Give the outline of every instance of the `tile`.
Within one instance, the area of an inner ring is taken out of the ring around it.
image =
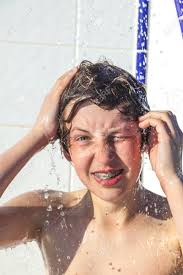
[[[151,167],[151,165],[148,157],[146,153],[144,158],[143,175],[143,185],[146,189],[150,190],[150,191],[165,197],[165,195],[161,187],[158,179]]]
[[[135,52],[132,50],[113,50],[107,49],[80,47],[79,50],[78,59],[78,63],[86,59],[92,62],[98,62],[99,60],[103,60],[107,59],[108,60],[113,64],[122,68],[128,71],[133,74],[134,74],[135,70],[135,57],[136,59]]]
[[[32,242],[25,245],[20,245],[12,249],[0,250],[0,258],[1,274],[3,275],[7,275],[11,274],[18,275],[22,274],[31,275],[39,274],[40,275],[44,275],[45,273],[45,269],[43,260],[39,249],[36,243]]]
[[[54,0],[54,2],[47,0],[42,0],[38,1],[34,0],[31,1],[25,0],[23,1],[1,1],[0,6],[0,40],[13,41],[21,41],[35,43],[56,43],[73,44],[75,39],[75,31],[76,9],[76,0],[64,1]]]
[[[80,1],[79,14],[80,12],[79,31],[79,43],[80,45],[96,47],[115,48],[130,49],[136,47],[136,33],[137,11],[137,6],[136,1],[124,1],[118,0],[114,1],[110,0],[103,0],[99,1],[95,0],[90,0],[86,1]]]
[[[13,44],[4,44],[0,43],[0,61],[1,59],[0,68],[0,85],[1,89],[0,94],[0,124],[15,124],[32,125],[39,111],[42,102],[45,95],[53,85],[56,79],[64,72],[74,65],[74,47],[62,47],[32,46]]]
[[[33,156],[26,165],[19,173],[11,183],[1,198],[0,203],[2,203],[22,193],[27,192],[31,190],[50,189],[56,190],[67,191],[70,189],[70,163],[66,159],[62,158],[59,147],[58,143],[56,143],[55,146],[49,145],[44,149],[40,152]],[[6,127],[0,127],[0,134],[1,138],[0,143],[0,153],[1,153],[14,144],[25,135],[29,131],[26,129],[21,129],[14,127],[4,128]]]
[[[70,187],[70,191],[74,191],[84,189],[86,188],[84,184],[82,183],[77,174],[74,168],[72,166],[71,171],[71,176]]]

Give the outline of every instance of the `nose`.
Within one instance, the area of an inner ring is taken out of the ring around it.
[[[102,141],[98,143],[95,148],[95,159],[98,163],[102,163],[104,165],[108,164],[115,159],[115,154],[116,156],[115,149],[109,144],[106,143],[108,142]]]

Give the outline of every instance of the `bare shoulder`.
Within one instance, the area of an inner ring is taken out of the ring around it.
[[[155,247],[160,249],[165,252],[170,252],[171,257],[176,261],[176,265],[182,268],[183,259],[182,256],[181,249],[176,228],[168,202],[166,198],[145,189],[143,192],[143,202],[141,210],[141,226],[143,226],[142,231],[145,231],[146,236],[154,242]]]
[[[36,191],[30,191],[19,195],[9,200],[3,204],[2,203],[2,207],[41,207],[45,205],[45,201],[43,199],[43,191],[39,190],[34,190]]]
[[[155,228],[159,228],[158,229],[163,231],[170,236],[177,238],[177,235],[175,225],[173,221],[172,215],[168,202],[167,198],[159,195],[150,191],[146,189],[144,189],[142,193],[143,199],[142,198],[143,203],[142,203],[140,211],[143,215],[147,223],[152,229]]]
[[[44,191],[46,190],[39,191],[40,196],[41,194],[43,205],[47,206],[51,205],[54,209],[54,207],[59,208],[57,207],[61,206],[66,209],[69,208],[71,208],[79,204],[85,196],[87,192],[87,189],[83,189],[81,190],[70,192],[66,192],[55,190],[50,190]]]

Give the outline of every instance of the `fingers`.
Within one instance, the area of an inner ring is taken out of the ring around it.
[[[77,72],[78,71],[78,67],[75,67],[70,70],[66,72],[60,77],[57,80],[55,84],[50,93],[54,96],[58,96],[59,97],[69,84],[70,82],[73,78]]]
[[[158,137],[157,137],[159,142],[163,140],[163,141],[167,140],[168,141],[170,137],[170,135],[167,128],[165,124],[162,120],[153,118],[150,118],[146,119],[140,122],[139,125],[140,128],[146,128],[151,127],[155,128],[158,135]],[[152,140],[152,135],[155,135],[155,132],[151,130],[150,137]]]
[[[171,111],[152,111],[139,118],[139,123],[140,121],[139,127],[145,128],[151,126],[156,128],[157,132],[164,134],[168,133],[168,135],[174,138],[179,138],[182,136],[182,132],[178,125],[177,120],[175,116]],[[164,130],[160,128],[163,127],[164,129]]]

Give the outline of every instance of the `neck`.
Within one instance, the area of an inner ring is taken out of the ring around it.
[[[117,202],[105,201],[96,196],[95,194],[91,193],[91,195],[93,203],[94,216],[96,223],[107,228],[107,227],[116,226],[120,228],[121,228],[129,223],[129,222],[135,215],[135,214],[139,212],[140,207],[139,202],[140,202],[141,188],[139,184],[138,184],[133,188],[135,189],[131,190],[127,193],[125,191],[124,197],[122,198],[118,201]]]

